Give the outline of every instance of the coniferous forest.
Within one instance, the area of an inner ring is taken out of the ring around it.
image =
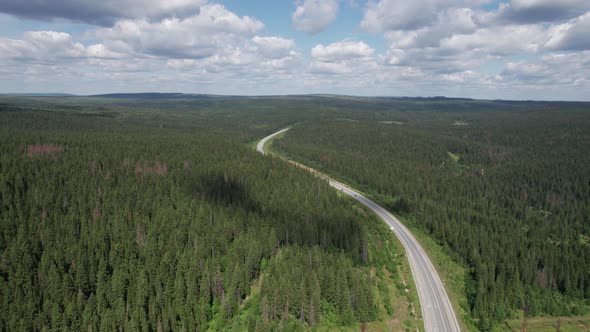
[[[260,122],[253,122],[257,116],[223,106],[215,112],[215,105],[200,109],[197,102],[188,102],[196,111],[143,101],[150,109],[109,101],[21,99],[1,104],[0,193],[0,331],[47,330],[80,330],[99,331],[124,330],[160,331],[181,330],[299,330],[321,326],[358,326],[395,315],[389,299],[406,296],[404,290],[395,288],[402,252],[382,243],[381,250],[371,249],[370,238],[394,241],[384,225],[358,211],[351,201],[341,198],[326,183],[278,159],[261,156],[246,144],[280,125],[280,120],[262,116]],[[382,267],[388,276],[370,275],[377,266]],[[407,314],[410,326],[419,324]]]
[[[549,315],[579,315],[587,312],[590,294],[590,114],[588,109],[563,110],[539,108],[527,110],[433,113],[419,114],[393,113],[388,120],[370,121],[362,118],[329,120],[294,127],[284,139],[276,142],[275,146],[289,155],[352,183],[368,192],[377,200],[415,226],[426,231],[453,257],[467,266],[470,272],[465,287],[469,309],[479,328],[487,331],[495,324],[514,316],[516,309],[528,316]]]
[[[590,296],[590,104],[574,103],[502,102],[445,99],[363,98],[324,96],[264,97],[224,97],[145,94],[92,97],[0,97],[0,331],[46,330],[243,331],[334,329],[416,330],[421,320],[403,252],[388,229],[356,203],[332,190],[326,182],[277,158],[257,154],[252,147],[255,141],[283,127],[294,126],[284,137],[273,142],[274,149],[358,187],[436,241],[453,260],[468,267],[464,288],[470,318],[478,329],[488,330],[522,310],[527,316],[587,314]]]

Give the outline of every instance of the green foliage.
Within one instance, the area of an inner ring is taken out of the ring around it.
[[[281,318],[284,306],[276,292],[291,287],[304,289],[294,314],[303,313],[302,320],[276,321],[288,329],[315,325],[321,320],[321,301],[342,301],[342,311],[337,313],[338,320],[350,324],[371,319],[374,312],[366,287],[350,289],[352,282],[367,286],[367,278],[360,270],[364,231],[349,202],[341,199],[326,183],[281,161],[259,155],[242,144],[242,138],[259,131],[244,131],[212,116],[209,124],[220,122],[205,132],[205,124],[194,122],[195,132],[184,131],[182,121],[155,129],[149,111],[138,110],[134,117],[121,110],[121,117],[18,106],[14,111],[0,105],[0,303],[0,328],[13,331],[58,329],[71,330],[220,330],[231,327],[233,319],[240,316],[245,299],[251,295],[251,286],[265,268],[270,271],[264,280],[261,303],[244,312],[257,316],[245,322],[249,329],[273,328],[260,315],[270,299],[279,310],[273,318]],[[313,267],[315,279],[293,278],[294,271],[276,272],[282,257],[310,251],[324,262],[339,262],[342,270]],[[326,273],[336,272],[345,279],[329,295],[320,288]],[[358,296],[353,304],[346,294]]]
[[[466,285],[471,312],[482,330],[489,330],[494,323],[511,317],[516,309],[526,309],[529,315],[547,314],[556,315],[577,314],[583,300],[590,298],[590,251],[579,239],[590,232],[590,148],[589,144],[590,118],[587,111],[538,111],[429,113],[391,113],[409,118],[403,126],[387,126],[373,122],[326,121],[302,124],[293,128],[283,140],[274,143],[277,149],[300,160],[304,160],[339,177],[347,178],[395,212],[410,216],[443,246],[448,248],[471,269],[470,281]],[[453,126],[452,118],[463,118],[469,126]],[[461,160],[451,160],[450,153]]]
[[[372,98],[316,96],[254,97],[108,98],[19,98],[0,95],[0,330],[216,330],[253,331],[357,328],[363,321],[389,321],[391,313],[411,330],[415,321],[400,313],[406,310],[388,295],[406,292],[397,272],[403,258],[395,253],[383,232],[360,224],[368,219],[319,179],[282,161],[260,156],[245,145],[283,127],[302,122],[277,143],[277,147],[333,172],[363,187],[393,210],[410,214],[443,246],[449,248],[473,269],[468,286],[471,311],[483,328],[512,313],[515,308],[528,308],[530,313],[574,313],[582,310],[581,299],[590,297],[588,244],[589,188],[588,118],[585,104],[452,100],[448,99]],[[460,157],[455,163],[447,152]],[[522,111],[534,107],[542,112]],[[455,121],[469,124],[454,126]]]
[[[344,255],[327,254],[318,247],[304,249],[293,247],[285,250],[271,260],[267,276],[263,281],[261,293],[261,312],[264,320],[275,320],[292,316],[308,326],[315,326],[321,321],[322,298],[326,302],[322,305],[330,309],[326,311],[335,313],[340,320],[336,322],[334,317],[329,319],[330,323],[340,326],[349,325],[358,321],[362,323],[375,319],[376,310],[369,277],[352,265],[350,260]]]

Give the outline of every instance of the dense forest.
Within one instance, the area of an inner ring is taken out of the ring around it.
[[[0,330],[132,330],[155,331],[182,330],[230,330],[243,331],[331,329],[417,330],[421,323],[408,265],[400,246],[386,226],[353,201],[340,196],[323,181],[279,159],[258,155],[251,143],[283,127],[295,125],[284,139],[273,142],[275,149],[351,183],[403,217],[410,226],[427,232],[457,261],[468,266],[470,274],[465,286],[470,313],[482,331],[523,309],[530,316],[542,314],[565,315],[585,312],[590,294],[590,159],[590,121],[587,104],[493,101],[435,98],[365,98],[338,96],[230,97],[149,94],[94,97],[0,97]]]
[[[467,265],[471,272],[466,284],[469,307],[480,329],[488,330],[496,323],[514,316],[516,308],[524,311],[524,315],[578,315],[585,312],[590,299],[590,110],[533,108],[528,110],[390,112],[388,116],[374,120],[361,113],[352,118],[309,122],[294,127],[283,140],[275,141],[274,147],[285,154],[327,172],[364,190],[384,205],[403,216],[406,221],[428,232],[458,260]]]
[[[145,108],[113,101],[30,99],[4,102],[0,107],[0,331],[50,330],[85,330],[92,331],[131,330],[154,331],[185,330],[301,330],[321,326],[359,326],[371,321],[399,319],[409,327],[419,324],[415,317],[401,315],[405,308],[392,308],[399,297],[408,297],[397,276],[402,260],[393,245],[375,247],[375,238],[384,243],[393,237],[379,221],[360,213],[351,201],[341,198],[322,180],[277,159],[261,156],[244,144],[291,120],[262,115],[256,124],[252,114],[226,108],[208,116],[214,106],[203,107],[194,101],[195,111],[160,105],[154,101]],[[388,276],[370,272],[383,268]]]

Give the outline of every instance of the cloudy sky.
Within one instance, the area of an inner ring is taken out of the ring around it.
[[[474,98],[590,100],[590,0],[251,0],[0,0],[0,93],[43,92],[64,92],[80,94],[119,92],[170,92],[265,95],[270,94],[330,93],[361,95],[420,96],[442,95]]]

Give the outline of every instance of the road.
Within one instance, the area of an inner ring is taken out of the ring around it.
[[[388,211],[360,193],[337,181],[330,179],[326,175],[322,176],[328,179],[329,185],[357,200],[375,213],[386,223],[399,239],[405,250],[411,269],[416,286],[421,307],[425,331],[460,331],[459,323],[443,284],[434,267],[427,255],[419,243],[411,233],[395,216]],[[287,131],[291,128],[285,128],[262,139],[257,146],[257,151],[265,155],[264,144],[277,135]],[[319,174],[318,172],[314,170],[314,173]]]
[[[291,128],[285,128],[266,137],[261,140],[260,141],[257,145],[257,152],[262,153],[260,154],[266,155],[266,151],[265,153],[264,148],[265,143],[274,137],[280,134],[285,132]]]

